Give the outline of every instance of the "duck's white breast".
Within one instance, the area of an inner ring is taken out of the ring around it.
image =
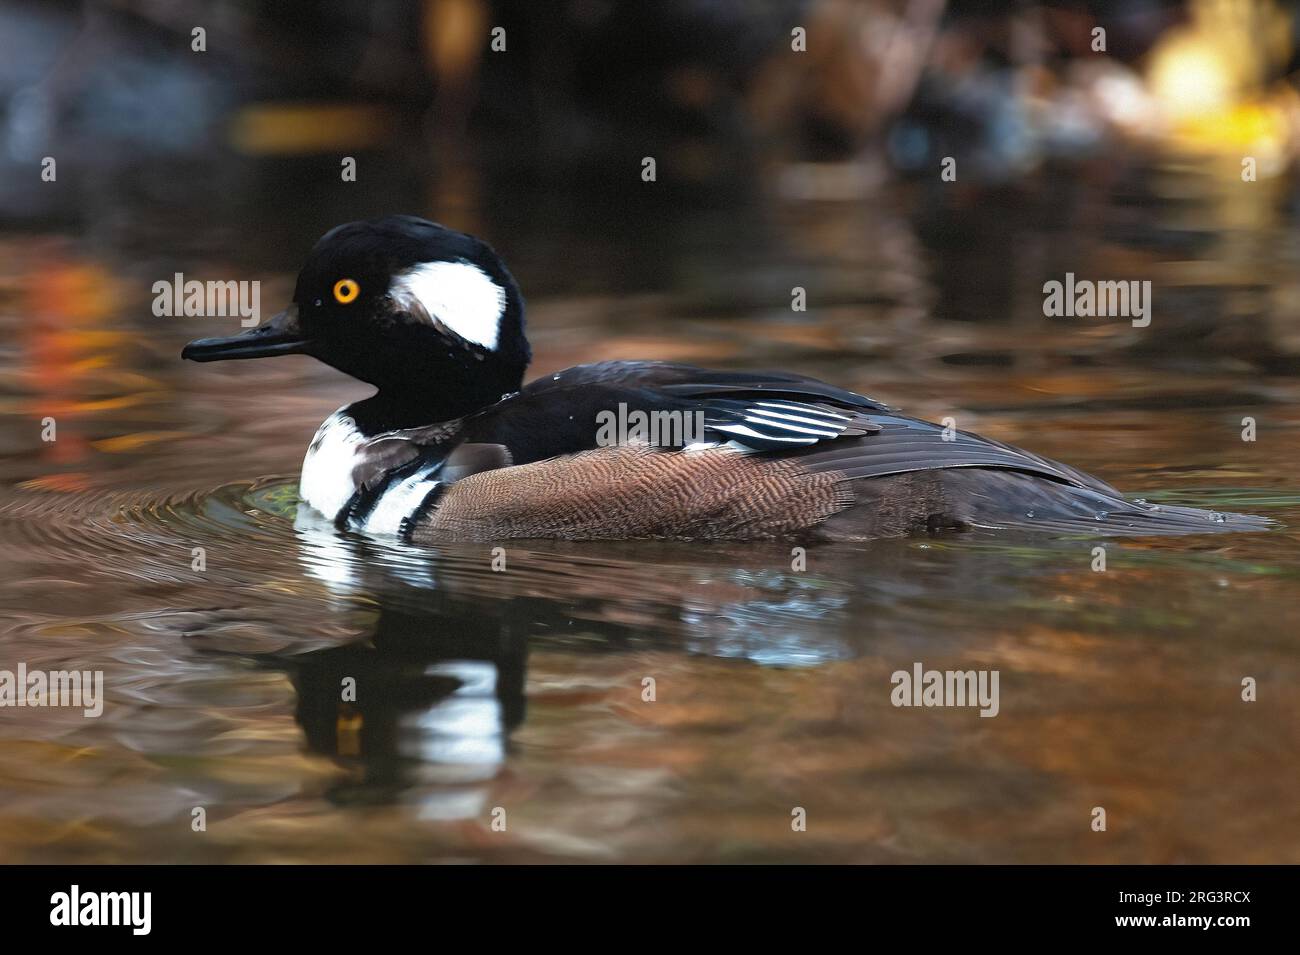
[[[334,519],[351,498],[355,490],[353,474],[359,452],[366,439],[358,431],[346,407],[337,411],[322,423],[308,449],[304,462],[300,482],[300,498],[329,519]]]

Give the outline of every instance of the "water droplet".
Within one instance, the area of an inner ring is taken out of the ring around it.
[[[1025,518],[1034,518],[1035,514],[1035,512],[1031,510],[1026,512],[1025,516],[1027,517]]]
[[[1103,521],[1107,519],[1111,514],[1107,511],[1099,511],[1095,516],[1095,520],[1099,521]]]

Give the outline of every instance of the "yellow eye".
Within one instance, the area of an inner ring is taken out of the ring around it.
[[[334,298],[341,304],[349,304],[355,300],[358,296],[360,291],[358,283],[351,279],[342,279],[334,284],[333,289]]]

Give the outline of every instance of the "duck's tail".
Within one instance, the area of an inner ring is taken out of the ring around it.
[[[975,526],[1108,536],[1180,535],[1237,532],[1259,532],[1277,529],[1280,525],[1271,519],[1255,515],[1130,500],[1107,488],[1079,487],[1012,472],[972,471],[952,471],[945,475],[950,493],[954,485],[965,485],[961,496],[970,503],[965,521]]]

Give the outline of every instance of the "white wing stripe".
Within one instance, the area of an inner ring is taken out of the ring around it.
[[[827,421],[801,417],[757,408],[747,410],[745,417],[750,420],[756,420],[771,424],[774,426],[791,427],[781,422],[790,421],[813,426],[817,429],[816,433],[823,434],[829,437],[834,437],[840,433],[842,426],[836,427]]]
[[[834,421],[840,421],[847,422],[851,420],[851,416],[831,412],[805,405],[794,403],[770,401],[759,401],[754,404],[760,407],[776,408],[787,411],[794,411],[807,415],[815,415],[824,417]]]
[[[839,432],[803,427],[785,422],[768,419],[750,415],[746,415],[744,419],[748,423],[777,431],[783,431],[789,433],[812,435],[820,439],[832,439],[838,436]]]
[[[785,441],[803,444],[814,444],[818,439],[814,437],[809,438],[801,437],[789,437],[761,434],[741,424],[734,423],[732,424],[717,424],[710,426],[715,430],[755,438],[766,441]]]

